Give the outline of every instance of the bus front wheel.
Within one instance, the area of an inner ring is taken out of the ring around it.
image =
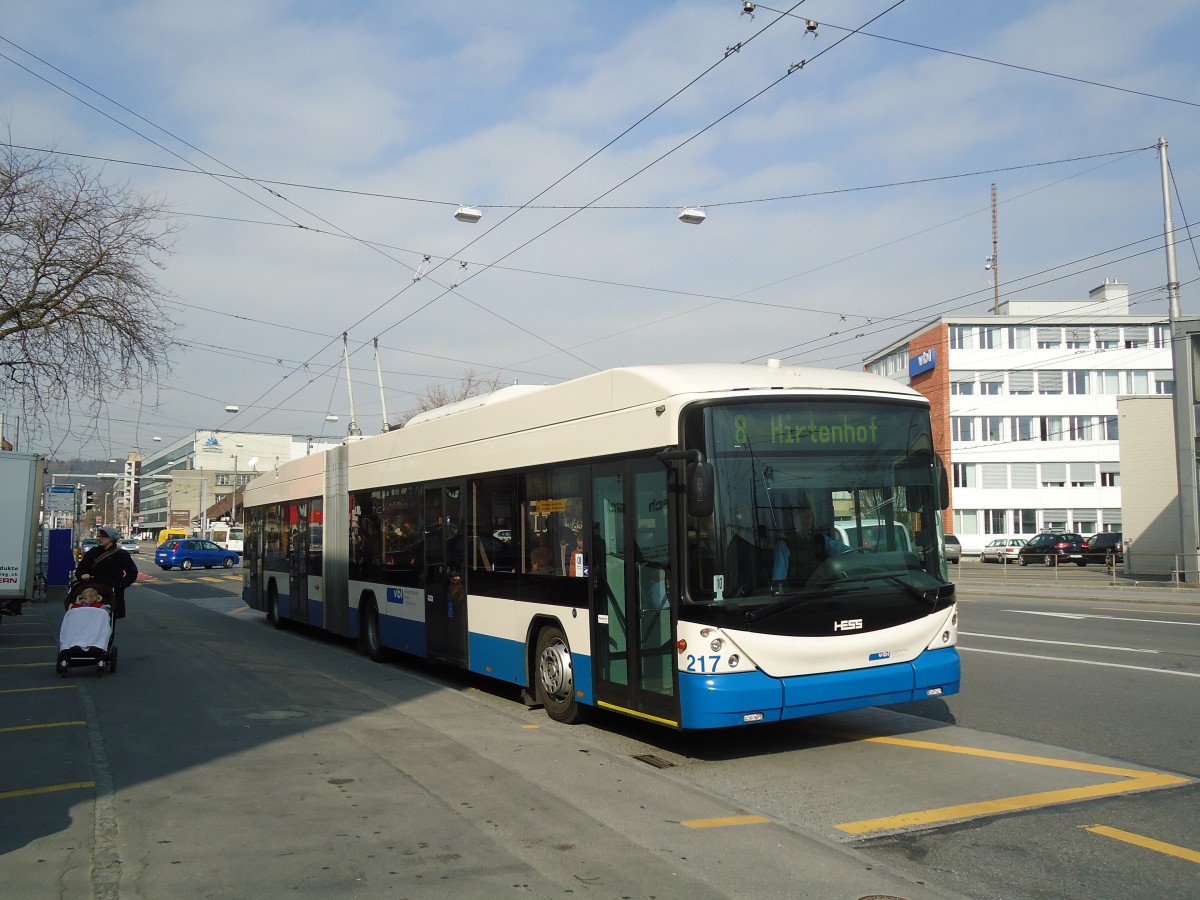
[[[565,724],[576,724],[586,717],[586,708],[579,704],[575,694],[572,657],[565,633],[558,626],[549,626],[540,630],[536,647],[536,671],[537,697],[551,718]]]

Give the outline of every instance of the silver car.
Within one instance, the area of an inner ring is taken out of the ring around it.
[[[943,550],[945,560],[949,563],[958,563],[961,561],[962,549],[959,539],[954,534],[945,534],[943,538]]]
[[[981,563],[991,562],[998,563],[1011,563],[1016,561],[1020,548],[1028,542],[1024,539],[1016,538],[999,538],[991,541],[981,550],[979,559]]]

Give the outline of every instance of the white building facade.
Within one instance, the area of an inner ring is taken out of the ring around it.
[[[152,536],[168,526],[202,530],[210,508],[226,504],[226,513],[233,511],[232,495],[254,478],[282,462],[337,446],[337,442],[293,435],[229,432],[217,430],[198,430],[139,460],[140,499],[134,532]]]
[[[1169,395],[1174,391],[1170,327],[1165,316],[1130,316],[1128,286],[1108,279],[1083,301],[1008,301],[992,316],[945,316],[866,359],[865,369],[906,382],[932,400],[936,447],[950,470],[953,503],[944,526],[958,536],[966,552],[976,552],[995,537],[1028,537],[1043,530],[1080,532],[1085,538],[1096,531],[1122,531],[1121,470],[1117,397]]]

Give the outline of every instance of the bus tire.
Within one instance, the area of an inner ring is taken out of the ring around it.
[[[280,612],[280,608],[278,592],[273,582],[268,590],[267,615],[267,620],[276,630],[282,630],[285,626],[285,621]]]
[[[576,699],[572,659],[566,635],[559,626],[548,626],[539,630],[535,656],[535,673],[537,698],[552,719],[565,724],[575,724],[585,720],[587,709]]]
[[[361,613],[358,644],[360,652],[375,662],[384,662],[387,658],[387,649],[382,643],[378,610],[374,599],[368,599]]]

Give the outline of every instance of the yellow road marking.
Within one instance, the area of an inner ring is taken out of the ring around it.
[[[51,665],[51,663],[45,662],[34,662],[36,663],[0,664],[0,669],[11,668],[34,667],[42,667]]]
[[[34,788],[17,790],[5,792],[0,792],[0,799],[37,795],[56,792],[96,787],[95,782],[78,782]]]
[[[770,819],[757,815],[743,815],[724,817],[686,820],[682,820],[680,824],[686,827],[695,829],[769,823]]]
[[[66,722],[60,722],[8,727],[0,728],[0,733],[7,733],[68,726],[84,726],[88,723],[84,721],[70,721]]]
[[[0,690],[0,694],[7,694],[67,689],[75,689],[74,685],[66,684],[68,685],[59,685],[44,687],[35,687],[15,689],[6,689]]]
[[[1001,813],[1155,788],[1189,783],[1190,779],[1162,773],[952,745],[903,738],[859,735],[842,732],[832,732],[838,736],[868,742],[879,743],[1098,774],[1119,776],[1125,780],[1081,787],[1056,790],[956,805],[834,825],[839,830],[856,835],[946,822],[984,815]]]
[[[1200,852],[1107,826],[1099,825],[1083,826],[1088,831],[1161,853],[1179,858],[1194,863],[1200,863]]]
[[[239,615],[245,612],[249,612],[253,611],[248,605],[244,605],[230,611],[230,614]]]

